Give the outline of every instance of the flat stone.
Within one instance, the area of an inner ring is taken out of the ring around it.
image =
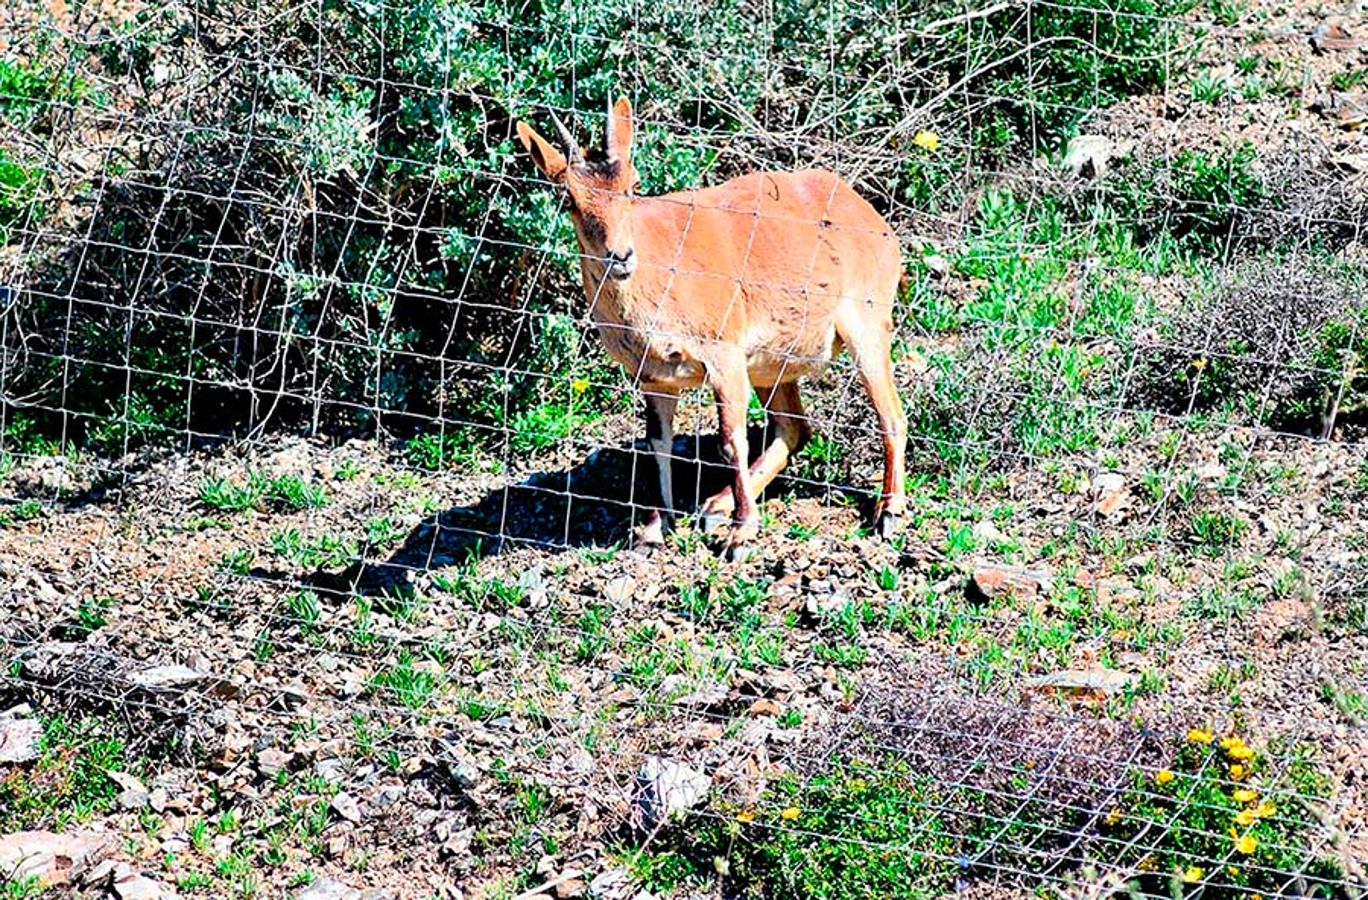
[[[114,846],[113,838],[106,833],[88,832],[59,834],[41,831],[24,831],[0,836],[0,872],[4,872],[7,878],[18,881],[35,878],[44,886],[58,886],[70,883],[103,859]]]
[[[40,754],[40,744],[43,733],[42,723],[35,719],[0,720],[0,764],[15,764],[27,762],[37,759]]]
[[[1052,574],[1045,570],[1035,570],[1012,566],[983,563],[975,568],[966,587],[966,593],[970,599],[980,602],[1010,595],[1020,599],[1034,599],[1037,595],[1050,592],[1053,584]]]
[[[172,664],[151,667],[131,674],[128,679],[134,684],[149,689],[165,689],[186,687],[204,681],[209,675],[184,665]]]
[[[711,778],[686,764],[654,756],[647,758],[637,775],[637,790],[633,805],[636,824],[644,830],[650,830],[675,816],[695,807],[706,798],[711,787]]]
[[[358,801],[347,792],[340,792],[332,799],[331,808],[345,820],[354,823],[358,823],[363,819]]]
[[[162,900],[173,897],[175,893],[169,891],[159,883],[141,874],[132,874],[124,878],[115,880],[112,887],[115,894],[121,900]]]

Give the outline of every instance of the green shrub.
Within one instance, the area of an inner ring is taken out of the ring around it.
[[[148,10],[90,43],[25,48],[42,65],[0,70],[11,86],[5,113],[31,115],[38,96],[61,96],[75,118],[105,102],[79,85],[86,70],[107,73],[111,95],[127,80],[155,86],[159,71],[185,73],[196,99],[185,121],[159,132],[158,90],[120,94],[144,125],[136,180],[110,167],[85,188],[95,218],[83,225],[80,262],[38,254],[10,332],[27,336],[23,365],[7,374],[9,390],[54,411],[34,414],[40,428],[112,454],[191,430],[216,435],[267,423],[342,431],[384,429],[410,436],[443,414],[481,443],[507,429],[520,453],[560,439],[602,406],[631,398],[595,338],[584,336],[573,237],[556,193],[538,180],[511,138],[513,119],[527,116],[546,127],[545,107],[579,110],[579,133],[601,132],[604,100],[613,91],[633,95],[640,115],[638,165],[648,194],[693,186],[763,165],[794,166],[811,158],[791,148],[820,140],[880,149],[860,178],[895,220],[917,210],[953,210],[974,185],[976,171],[1016,150],[1056,146],[1090,109],[1133,93],[1158,89],[1179,63],[1168,17],[1187,8],[1181,0],[1089,0],[1067,7],[1033,5],[1027,15],[983,2],[980,16],[949,0],[891,10],[866,0],[840,0],[818,16],[850,39],[833,43],[808,6],[780,4],[760,18],[747,0],[707,4],[617,0],[580,6],[570,23],[560,6],[528,7],[512,22],[501,3],[427,0],[401,5],[333,0],[282,16],[239,0],[196,5],[194,21],[176,8]],[[620,55],[630,46],[691,61],[683,66],[625,66]],[[11,173],[5,181],[25,185],[0,211],[0,226],[29,200],[32,179]],[[564,396],[564,383],[579,377],[593,385],[579,401]],[[944,136],[937,150],[912,142],[922,126]],[[906,122],[908,108],[926,108],[926,121]],[[585,35],[623,35],[622,43],[588,39]],[[262,28],[237,28],[246,14]]]
[[[1181,151],[1168,169],[1172,228],[1180,235],[1192,235],[1202,240],[1223,243],[1233,240],[1241,224],[1249,219],[1266,200],[1267,194],[1263,180],[1254,170],[1257,154],[1253,144],[1245,143],[1237,147],[1224,149],[1210,154],[1187,149]]]
[[[108,808],[120,790],[117,783],[109,772],[129,771],[131,764],[122,741],[109,735],[108,724],[94,719],[71,723],[58,717],[45,720],[39,759],[29,767],[12,769],[0,775],[0,832],[45,828],[63,828],[73,823],[83,821]]]

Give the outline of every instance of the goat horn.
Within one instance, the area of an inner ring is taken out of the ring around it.
[[[549,112],[562,141],[566,148],[569,164],[579,164],[583,162],[583,156],[579,147],[573,136],[553,110]]]

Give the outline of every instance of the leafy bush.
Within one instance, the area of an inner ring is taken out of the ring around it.
[[[1320,433],[1333,421],[1360,426],[1362,398],[1368,388],[1368,362],[1363,341],[1355,338],[1368,323],[1363,299],[1365,283],[1362,271],[1318,254],[1270,255],[1243,262],[1215,276],[1206,289],[1191,296],[1141,341],[1127,403],[1169,413],[1221,411],[1295,431]]]
[[[861,186],[896,220],[960,203],[983,164],[968,148],[988,148],[989,159],[1059,141],[1090,107],[1157,86],[1174,61],[1166,17],[1185,8],[1179,0],[1091,0],[1069,7],[1032,7],[1026,15],[985,3],[982,16],[946,0],[889,15],[875,3],[842,0],[825,11],[845,39],[834,44],[806,6],[779,5],[759,17],[748,0],[712,4],[605,2],[578,8],[571,24],[557,5],[525,9],[514,22],[500,3],[427,0],[401,6],[330,0],[299,14],[250,16],[264,27],[242,31],[243,1],[187,2],[141,13],[99,39],[60,46],[33,43],[23,70],[7,60],[5,114],[37,116],[31,97],[60,91],[73,119],[63,133],[82,139],[88,117],[109,105],[136,121],[136,178],[114,167],[62,183],[100,201],[76,232],[90,239],[35,248],[9,335],[24,335],[23,360],[6,379],[40,427],[111,454],[190,430],[212,435],[272,423],[338,430],[412,429],[440,416],[453,434],[476,424],[476,444],[501,427],[513,429],[522,450],[567,431],[551,411],[572,409],[554,381],[586,378],[594,386],[580,405],[598,407],[623,380],[606,365],[597,340],[581,341],[573,238],[556,194],[536,179],[510,138],[515,117],[544,118],[542,108],[580,109],[579,128],[600,131],[604,97],[619,90],[638,99],[641,174],[647,193],[689,187],[762,165],[802,165],[832,145],[889,150],[861,169]],[[682,66],[624,66],[622,55],[688,59]],[[917,128],[935,129],[945,140],[913,142]],[[165,109],[186,110],[186,122],[165,122]],[[908,108],[925,108],[925,121],[907,121]]]
[[[1173,230],[1180,235],[1192,234],[1209,241],[1229,242],[1240,227],[1267,198],[1263,181],[1254,168],[1257,157],[1253,144],[1246,143],[1210,154],[1184,149],[1166,170],[1171,182],[1168,187]]]

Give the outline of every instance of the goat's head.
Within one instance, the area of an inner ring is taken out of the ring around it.
[[[631,222],[631,197],[640,183],[631,159],[633,132],[631,105],[624,97],[608,108],[605,148],[583,153],[571,132],[553,113],[552,117],[564,149],[557,148],[524,122],[517,122],[518,136],[535,164],[548,179],[566,188],[572,218],[583,253],[588,257],[602,261],[606,275],[615,280],[629,279],[637,265]]]

